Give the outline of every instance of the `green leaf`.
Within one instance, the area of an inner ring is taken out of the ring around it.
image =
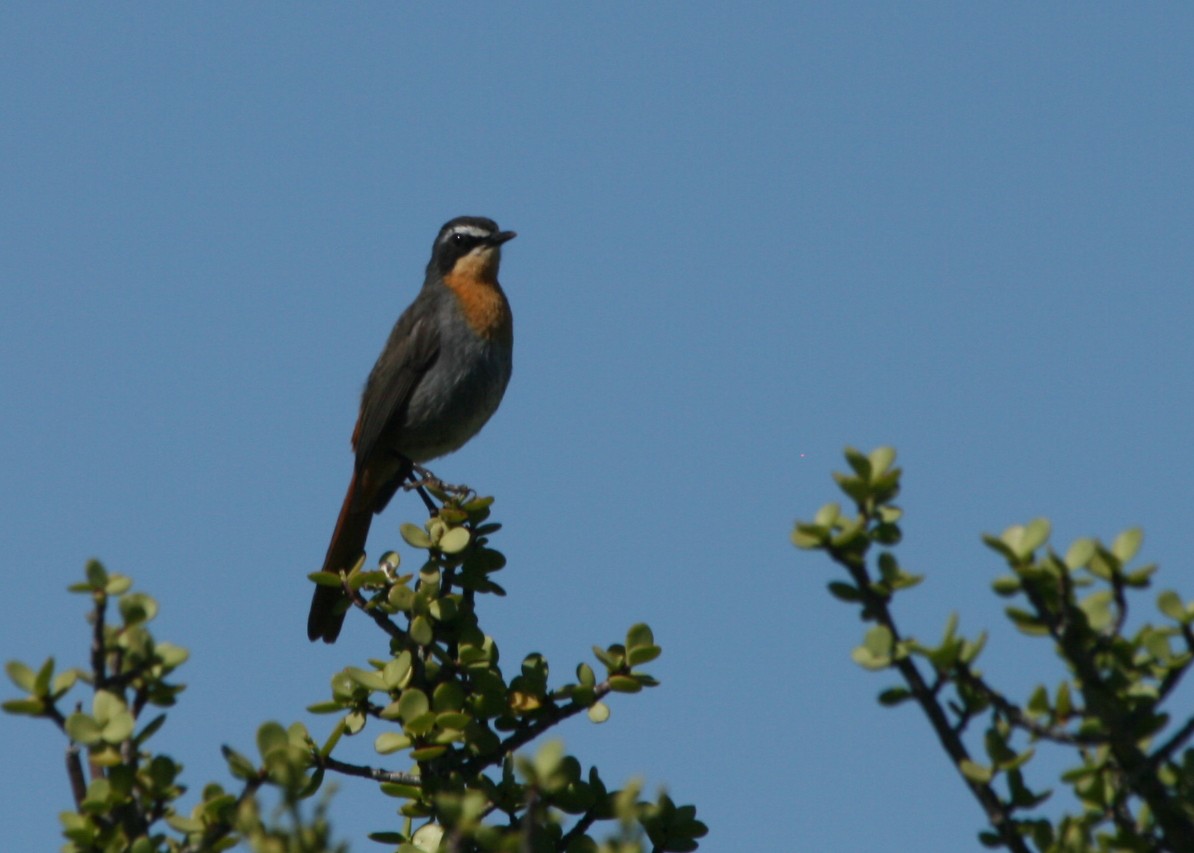
[[[412,750],[411,757],[416,761],[429,761],[442,756],[447,750],[447,746],[433,746]]]
[[[637,646],[628,650],[627,655],[627,660],[630,666],[634,667],[651,661],[659,657],[662,651],[659,646]]]
[[[5,711],[9,713],[23,715],[38,716],[45,710],[46,705],[42,700],[36,699],[19,699],[17,700],[6,700],[0,706]]]
[[[832,595],[842,601],[849,603],[854,603],[862,600],[863,596],[860,590],[852,584],[841,581],[832,581],[827,584],[829,590]]]
[[[592,650],[594,654],[606,667],[611,672],[621,669],[625,663],[625,649],[619,644],[614,644],[607,649],[603,649],[597,646],[593,646]]]
[[[1056,694],[1054,705],[1054,713],[1059,720],[1064,720],[1070,716],[1073,710],[1071,692],[1069,686],[1069,682],[1064,681],[1059,684]]]
[[[287,732],[279,723],[270,721],[263,724],[259,728],[256,735],[257,747],[260,755],[265,758],[273,751],[286,748],[289,744],[289,740]]]
[[[404,721],[403,730],[409,735],[416,738],[424,738],[432,732],[436,723],[436,715],[430,711],[423,714],[416,716],[412,719]]]
[[[65,726],[66,732],[73,742],[86,746],[90,746],[102,742],[102,729],[99,723],[91,716],[80,712],[76,712],[67,717]]]
[[[829,538],[829,528],[817,525],[797,523],[791,535],[791,540],[794,546],[803,550],[810,550],[824,547]]]
[[[163,665],[169,669],[173,669],[179,666],[189,658],[189,653],[185,648],[166,642],[160,642],[155,645],[154,649],[157,656]]]
[[[13,660],[6,663],[6,671],[11,681],[20,689],[27,693],[31,694],[35,692],[36,675],[32,669],[20,661]]]
[[[93,700],[93,713],[96,720],[102,724],[119,714],[127,710],[125,703],[118,695],[106,690],[100,690],[95,693]]]
[[[891,655],[894,639],[891,632],[886,626],[878,625],[868,630],[864,638],[863,646],[875,656]]]
[[[204,828],[204,824],[201,820],[177,815],[172,815],[165,818],[165,822],[172,828],[179,832],[189,834],[197,834],[202,832]]]
[[[243,755],[226,746],[222,748],[222,752],[233,776],[239,779],[246,780],[256,777],[257,772],[255,766]]]
[[[1158,568],[1156,564],[1148,564],[1126,574],[1124,579],[1127,586],[1135,588],[1143,588],[1148,586],[1150,577]]]
[[[892,663],[893,638],[889,630],[884,626],[874,626],[865,635],[863,644],[852,651],[852,659],[859,665],[870,670],[877,670],[887,668]]]
[[[387,573],[377,570],[371,571],[361,571],[353,573],[349,580],[349,587],[355,591],[364,588],[383,588],[390,582]]]
[[[963,776],[969,780],[981,784],[985,784],[990,782],[993,777],[993,769],[977,763],[969,759],[964,759],[959,762],[958,767]]]
[[[1074,541],[1068,550],[1064,560],[1065,564],[1069,569],[1074,570],[1088,565],[1095,555],[1097,546],[1093,539],[1083,538]]]
[[[830,528],[838,521],[841,515],[840,505],[835,502],[830,502],[821,507],[815,515],[813,520],[813,524],[819,527]]]
[[[432,601],[428,606],[428,612],[436,621],[445,622],[450,622],[457,616],[458,610],[457,604],[455,599],[451,597],[445,597]]]
[[[138,746],[144,743],[158,731],[166,721],[166,715],[163,713],[156,716],[147,723],[137,735],[136,742]]]
[[[909,689],[902,687],[892,687],[881,692],[878,697],[878,701],[883,705],[887,707],[893,707],[898,705],[911,698],[913,694]]]
[[[610,708],[602,702],[596,702],[588,708],[587,713],[590,720],[594,723],[598,724],[606,722],[610,716]]]
[[[435,723],[436,728],[443,730],[464,730],[474,718],[470,714],[460,711],[447,711],[436,714]]]
[[[380,784],[379,788],[382,793],[388,796],[409,799],[417,799],[421,796],[422,792],[421,788],[416,785],[409,785],[398,783],[389,782]]]
[[[1019,630],[1029,636],[1043,636],[1048,634],[1048,628],[1033,614],[1018,608],[1009,607],[1004,610],[1008,617]]]
[[[628,630],[626,640],[626,648],[631,649],[641,646],[653,646],[655,643],[653,634],[647,623],[637,623]]]
[[[439,824],[429,823],[420,827],[411,838],[411,846],[420,853],[436,853],[444,847],[443,843],[444,829]]]
[[[384,665],[382,672],[382,679],[387,689],[392,691],[406,686],[412,674],[412,654],[408,651],[404,651]]]
[[[1100,632],[1104,631],[1113,624],[1113,617],[1111,606],[1113,599],[1113,591],[1104,589],[1096,592],[1086,597],[1079,602],[1079,607],[1086,615],[1091,628],[1095,631]]]
[[[407,543],[413,547],[421,549],[429,549],[432,545],[432,539],[424,529],[411,523],[403,523],[400,527],[400,534]]]
[[[445,554],[455,554],[464,550],[469,544],[471,538],[468,529],[461,527],[454,527],[445,532],[440,538],[437,544],[438,550]]]
[[[537,778],[543,780],[557,772],[565,756],[564,747],[560,740],[552,740],[545,743],[538,751],[532,760],[532,765]]]
[[[954,638],[959,620],[958,613],[954,611],[949,614],[943,633],[942,639],[943,643],[948,642]]]
[[[412,640],[417,644],[421,646],[426,646],[431,644],[434,638],[433,628],[431,622],[425,616],[419,615],[414,617],[411,622],[409,632]]]
[[[442,682],[434,688],[432,700],[432,707],[436,712],[459,711],[464,707],[466,697],[464,688],[459,682]]]
[[[963,641],[962,649],[959,658],[961,662],[968,665],[973,663],[981,653],[986,643],[988,636],[986,631],[982,631],[973,641],[967,640]]]
[[[414,591],[408,586],[401,584],[396,584],[390,588],[387,598],[388,603],[397,610],[408,614],[413,608],[416,596]]]
[[[381,672],[365,670],[354,667],[348,667],[342,672],[354,682],[372,692],[383,692],[389,690],[389,686]]]
[[[996,594],[1005,597],[1009,597],[1021,591],[1022,585],[1020,578],[1014,575],[1003,575],[992,581],[992,587]]]
[[[337,713],[343,710],[343,705],[333,700],[323,702],[315,703],[306,707],[306,711],[313,714],[322,714]]]
[[[118,574],[111,574],[103,590],[110,596],[118,596],[123,594],[131,588],[132,584],[131,578]]]
[[[869,455],[868,460],[872,471],[870,479],[874,482],[879,476],[888,472],[896,457],[896,452],[894,448],[886,446],[882,446],[872,451]]]
[[[844,456],[847,462],[859,477],[865,479],[869,479],[871,472],[870,461],[868,457],[852,446],[847,446],[844,450]]]
[[[1016,560],[1016,554],[1001,538],[993,536],[989,534],[984,534],[981,539],[988,547],[998,552],[1005,558],[1010,561]]]
[[[407,837],[403,833],[393,832],[380,831],[368,833],[367,837],[371,840],[379,843],[391,845],[402,845],[399,849],[399,853],[405,853],[405,849],[410,849],[412,845],[403,845]]]
[[[1190,620],[1186,608],[1178,594],[1171,590],[1165,590],[1158,595],[1157,606],[1161,613],[1179,623],[1185,624]]]
[[[830,537],[830,543],[833,547],[845,549],[865,535],[866,525],[866,520],[864,516],[860,515],[852,520],[845,523],[837,534]]]
[[[129,711],[122,711],[112,716],[103,727],[102,737],[105,742],[115,745],[120,744],[131,736],[135,727],[135,720]]]
[[[85,573],[87,581],[94,590],[103,590],[108,582],[108,575],[102,564],[97,560],[93,559],[88,561],[85,567]]]
[[[841,491],[857,503],[860,503],[868,498],[870,494],[870,488],[864,479],[843,474],[839,472],[834,472],[833,477]]]
[[[1111,546],[1111,553],[1124,564],[1130,562],[1138,552],[1143,540],[1143,531],[1137,527],[1122,532],[1114,541]]]
[[[577,665],[577,675],[578,683],[585,687],[593,687],[596,683],[596,679],[595,674],[591,666],[583,662]]]
[[[637,693],[643,688],[638,679],[630,676],[622,675],[612,675],[609,679],[610,689],[615,692],[628,693]]]
[[[1014,525],[1006,529],[1000,538],[1015,557],[1021,560],[1028,559],[1042,545],[1047,541],[1051,530],[1050,522],[1044,518],[1037,518],[1025,525]]]
[[[412,688],[402,692],[398,700],[400,716],[404,722],[408,722],[428,712],[431,706],[427,696],[422,690]]]
[[[408,748],[412,744],[412,740],[404,734],[400,734],[396,732],[386,732],[381,734],[375,739],[374,748],[380,754],[388,754]]]

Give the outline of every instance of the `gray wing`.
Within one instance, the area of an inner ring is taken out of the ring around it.
[[[367,381],[362,400],[359,422],[355,438],[357,472],[367,469],[374,454],[383,449],[379,446],[384,435],[386,446],[395,445],[400,449],[401,435],[396,433],[414,391],[439,353],[439,334],[433,318],[424,311],[416,311],[418,299],[397,322]]]

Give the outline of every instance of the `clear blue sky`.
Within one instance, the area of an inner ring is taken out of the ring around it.
[[[789,545],[790,524],[835,496],[830,477],[844,445],[895,444],[906,468],[906,564],[930,577],[898,610],[909,630],[931,640],[955,608],[965,630],[993,629],[986,672],[1020,697],[1037,681],[1029,654],[1046,651],[1006,627],[987,585],[1000,569],[978,536],[1042,514],[1053,518],[1058,541],[1145,525],[1145,559],[1162,562],[1161,583],[1194,595],[1189,499],[1194,317],[1194,11],[1179,4],[301,4],[18,4],[0,6],[0,583],[0,657],[85,663],[84,601],[63,591],[94,555],[160,599],[159,636],[190,648],[186,695],[157,741],[184,762],[191,787],[227,777],[217,746],[250,747],[259,721],[305,719],[322,735],[331,723],[300,710],[327,695],[331,673],[381,652],[376,632],[353,618],[336,647],[310,646],[304,634],[310,572],[319,566],[352,463],[348,445],[360,386],[397,314],[415,294],[436,228],[455,214],[485,214],[517,232],[501,271],[518,327],[514,378],[501,410],[478,438],[435,470],[496,496],[509,598],[483,612],[510,666],[534,649],[550,657],[557,683],[635,620],[649,621],[663,647],[657,691],[616,700],[606,726],[577,722],[560,731],[569,748],[615,783],[637,774],[701,810],[711,850],[976,850],[981,816],[916,713],[878,709],[873,696],[890,682],[849,662],[862,629],[852,611],[825,594],[832,568]],[[0,717],[1,822],[13,851],[57,848],[57,813],[69,803],[60,736],[47,724]],[[396,803],[349,779],[332,810],[337,833],[367,851],[366,831],[385,827]],[[417,500],[400,499],[374,527],[371,553],[400,545],[398,523],[423,516]],[[347,756],[377,761],[364,737]]]

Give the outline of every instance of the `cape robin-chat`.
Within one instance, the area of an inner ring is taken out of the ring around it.
[[[352,441],[355,457],[354,469],[321,571],[334,573],[350,570],[362,556],[373,515],[381,512],[396,492],[412,475],[413,465],[445,455],[461,447],[480,430],[500,404],[512,372],[513,316],[498,279],[502,245],[517,235],[511,231],[501,231],[493,220],[479,217],[458,217],[446,223],[437,234],[421,291],[398,320],[366,382]],[[332,643],[338,636],[345,616],[345,596],[341,587],[317,586],[308,618],[308,638]]]

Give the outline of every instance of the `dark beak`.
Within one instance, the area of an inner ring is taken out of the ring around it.
[[[516,232],[510,231],[504,231],[496,234],[491,237],[489,242],[494,246],[498,246],[516,237],[517,236]]]

